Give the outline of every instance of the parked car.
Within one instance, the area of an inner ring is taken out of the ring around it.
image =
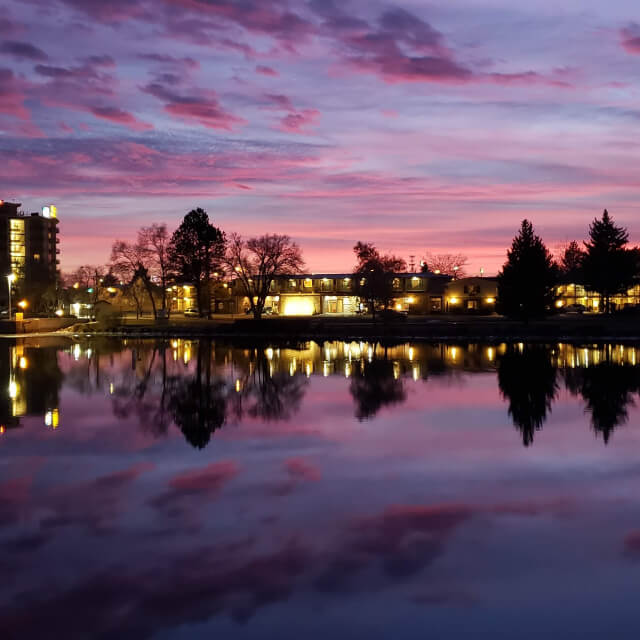
[[[400,311],[392,309],[384,309],[377,314],[380,319],[384,321],[399,321],[406,320],[408,315],[406,311]]]
[[[568,305],[564,310],[565,313],[570,313],[583,314],[586,310],[586,306],[578,303]]]
[[[191,307],[184,310],[184,316],[187,317],[199,317],[200,315],[198,309],[196,308]]]

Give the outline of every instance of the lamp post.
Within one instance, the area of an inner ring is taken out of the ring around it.
[[[457,265],[453,267],[454,273],[454,280],[457,279],[458,274],[459,266],[458,267]]]
[[[7,275],[8,287],[8,319],[11,320],[12,318],[12,298],[11,300],[12,292],[12,283],[15,279],[15,274],[12,273]]]

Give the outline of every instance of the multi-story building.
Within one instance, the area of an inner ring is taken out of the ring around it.
[[[23,285],[55,283],[58,277],[59,249],[57,209],[54,205],[44,206],[40,213],[25,214],[20,209],[20,203],[11,203],[0,200],[0,275],[8,276],[12,275],[13,286],[18,288]],[[6,287],[0,287],[0,295],[6,297]]]
[[[352,274],[300,274],[288,276],[279,276],[272,283],[266,305],[273,313],[281,315],[307,315],[322,314],[353,315],[362,309],[361,302],[357,294]],[[392,286],[394,294],[393,307],[398,310],[420,313],[435,313],[443,311],[445,307],[446,287],[450,277],[431,273],[401,273],[393,275]],[[240,312],[249,307],[249,301],[244,293],[241,282],[237,280],[231,283],[231,295],[235,303],[233,311]]]

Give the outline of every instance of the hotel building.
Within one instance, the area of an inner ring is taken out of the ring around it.
[[[58,277],[59,247],[57,209],[52,205],[43,207],[40,213],[25,214],[19,210],[21,203],[11,203],[0,200],[0,275],[13,276],[13,287],[19,287],[24,284],[39,283],[55,283]],[[0,287],[0,291],[4,291],[3,297],[6,296],[6,287]]]

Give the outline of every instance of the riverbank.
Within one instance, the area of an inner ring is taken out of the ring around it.
[[[208,320],[178,318],[164,324],[154,323],[151,319],[125,323],[109,329],[94,325],[84,325],[76,332],[73,327],[57,334],[72,337],[98,335],[121,337],[211,337],[316,340],[396,340],[419,339],[425,340],[508,341],[640,341],[640,318],[633,316],[576,315],[572,316],[559,316],[525,323],[496,316],[415,316],[391,322],[374,321],[370,318],[350,317],[268,317],[258,321],[248,318],[229,318]]]

